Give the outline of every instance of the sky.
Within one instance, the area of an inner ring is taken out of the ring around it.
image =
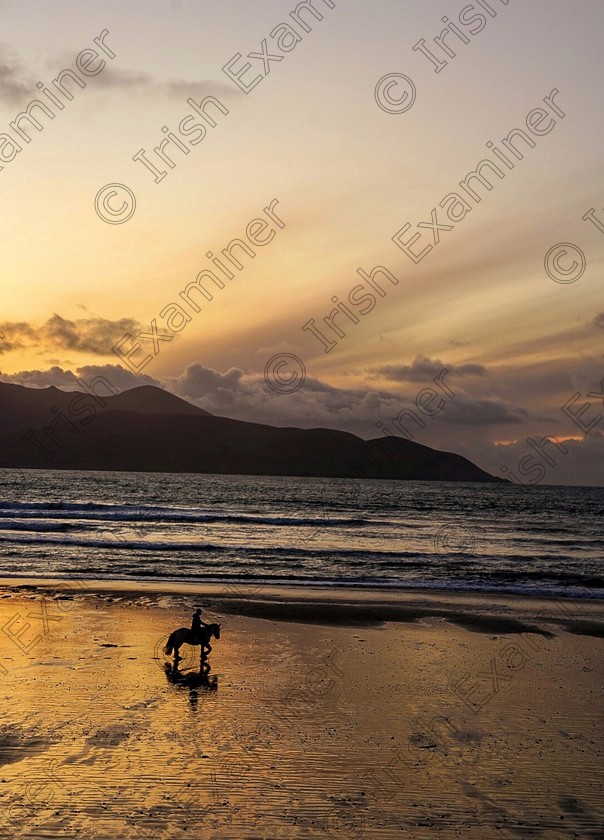
[[[404,0],[312,0],[319,19],[292,0],[149,0],[76,2],[4,0],[0,4],[0,203],[4,244],[0,256],[0,380],[33,386],[75,389],[75,379],[103,375],[118,389],[155,383],[219,415],[285,426],[340,428],[371,439],[389,430],[426,445],[462,454],[492,473],[525,484],[603,484],[604,192],[601,48],[604,8],[598,0],[568,3],[557,0],[412,3]],[[41,131],[19,116],[38,98],[55,118],[34,108]],[[63,93],[52,84],[63,70],[75,71],[83,86],[63,75]],[[486,184],[466,178],[484,159]],[[446,369],[446,391],[433,383]]]

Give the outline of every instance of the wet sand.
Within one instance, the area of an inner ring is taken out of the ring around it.
[[[0,704],[0,838],[222,838],[452,838],[600,838],[604,836],[602,726],[604,604],[428,592],[396,593],[298,589],[229,590],[208,586],[85,582],[85,589],[73,582],[0,581]],[[198,648],[182,647],[184,658],[176,670],[161,652],[169,631],[188,624],[195,606],[202,606],[205,620],[222,623],[206,668],[200,670]]]

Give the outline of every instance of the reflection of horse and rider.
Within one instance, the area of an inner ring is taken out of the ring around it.
[[[197,609],[193,615],[190,629],[185,627],[175,630],[169,637],[164,650],[166,655],[171,655],[174,651],[174,660],[178,662],[181,658],[179,654],[180,647],[186,643],[194,646],[201,645],[201,658],[203,659],[211,652],[212,648],[209,642],[212,637],[220,639],[220,624],[213,623],[207,625],[201,618],[202,613],[201,609]]]
[[[201,659],[199,671],[180,672],[177,661],[174,661],[172,664],[165,662],[165,671],[168,682],[183,688],[189,688],[189,700],[193,709],[197,708],[201,691],[205,693],[208,692],[214,692],[218,690],[218,675],[209,676],[211,670],[209,662],[204,658]]]

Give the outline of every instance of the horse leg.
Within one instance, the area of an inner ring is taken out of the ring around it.
[[[174,661],[176,662],[181,660],[183,658],[179,656],[180,645],[176,646],[175,644],[174,651]]]

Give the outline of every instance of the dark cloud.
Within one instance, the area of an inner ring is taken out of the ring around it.
[[[505,401],[497,398],[488,398],[474,399],[463,393],[456,393],[447,408],[446,415],[446,422],[456,425],[473,426],[495,426],[521,423],[530,420],[530,413],[524,409],[513,406]]]
[[[311,377],[307,378],[302,389],[285,397],[268,388],[263,378],[247,375],[235,367],[223,374],[197,362],[188,366],[180,376],[163,380],[166,389],[190,400],[213,414],[276,425],[294,425],[308,428],[320,426],[343,429],[364,436],[374,436],[377,432],[376,422],[396,418],[402,410],[418,411],[415,392],[404,396],[387,390],[338,388]],[[474,398],[453,385],[454,398],[447,400],[441,412],[428,420],[431,425],[461,427],[495,427],[521,423],[531,418],[529,412],[496,397]],[[432,381],[426,372],[421,379],[421,390]],[[439,361],[431,362],[437,375],[443,368]]]
[[[262,376],[246,374],[236,367],[222,373],[195,361],[178,376],[159,379],[132,373],[119,365],[89,365],[76,368],[77,377],[90,381],[97,376],[105,376],[117,390],[125,390],[142,384],[159,386],[192,402],[215,415],[279,426],[316,427],[338,428],[365,437],[374,437],[380,434],[377,422],[390,423],[404,411],[418,412],[415,392],[404,396],[386,390],[339,388],[309,377],[301,389],[289,395],[277,394],[267,386]],[[489,430],[533,420],[528,412],[496,397],[474,398],[453,385],[454,397],[445,401],[439,413],[431,417],[425,416],[427,430],[437,435],[433,445],[438,446],[438,438],[452,440],[465,438],[464,428]],[[26,371],[9,376],[0,374],[1,380],[36,387],[54,386],[65,388],[73,387],[76,376],[58,366],[46,371]],[[423,381],[417,392],[426,386]],[[417,428],[412,423],[414,436]]]
[[[244,374],[240,369],[232,368],[224,373],[205,367],[199,361],[189,365],[181,375],[167,380],[168,386],[172,386],[175,392],[182,396],[192,399],[209,398],[226,405],[234,405],[236,395],[251,395],[252,391],[244,386],[242,381]]]
[[[0,332],[0,355],[9,352],[22,348],[24,346],[18,341],[7,341],[5,335]]]
[[[96,377],[101,376],[107,379],[117,390],[122,391],[127,390],[144,385],[152,385],[157,387],[164,388],[164,384],[158,380],[146,374],[136,374],[124,368],[118,364],[108,364],[104,365],[85,365],[77,368],[77,376],[87,382],[91,381]]]
[[[42,325],[38,327],[25,322],[7,322],[0,324],[0,332],[5,334],[5,341],[0,347],[0,353],[7,350],[28,346],[38,347],[42,350],[60,349],[106,356],[112,352],[112,346],[127,333],[137,335],[142,329],[141,325],[133,318],[125,318],[114,321],[98,317],[73,320],[66,319],[56,313]]]
[[[54,366],[47,370],[35,370],[23,371],[13,374],[7,374],[0,372],[0,381],[36,388],[45,388],[51,386],[66,390],[77,390],[76,379],[82,379],[86,382],[90,382],[98,376],[103,376],[119,391],[123,391],[142,385],[154,385],[158,387],[163,387],[160,382],[147,375],[138,375],[124,369],[121,365],[87,365],[75,369],[75,373],[69,370],[65,370],[59,366]]]
[[[68,389],[72,388],[75,389],[76,381],[76,377],[71,371],[67,371],[58,366],[54,366],[47,370],[35,370],[23,371],[13,374],[0,373],[0,381],[35,388],[45,388],[51,386]]]
[[[459,376],[482,376],[486,373],[486,369],[483,365],[469,363],[460,365],[446,364],[437,359],[433,360],[424,356],[417,356],[410,365],[387,365],[372,369],[372,373],[393,381],[427,382],[437,376],[445,368],[449,373]]]
[[[33,335],[33,331],[29,324],[25,322],[7,322],[0,325],[0,355],[22,348],[24,345],[21,339],[23,337],[29,338]]]
[[[42,329],[42,337],[54,346],[65,349],[101,355],[109,353],[116,341],[127,333],[134,335],[141,331],[142,327],[138,322],[130,318],[126,318],[113,321],[101,318],[92,318],[73,321],[65,319],[56,314],[48,320]]]
[[[31,92],[36,90],[35,86],[36,82],[33,78],[8,49],[5,45],[0,45],[0,100],[9,103],[16,103],[30,95],[31,99]]]

